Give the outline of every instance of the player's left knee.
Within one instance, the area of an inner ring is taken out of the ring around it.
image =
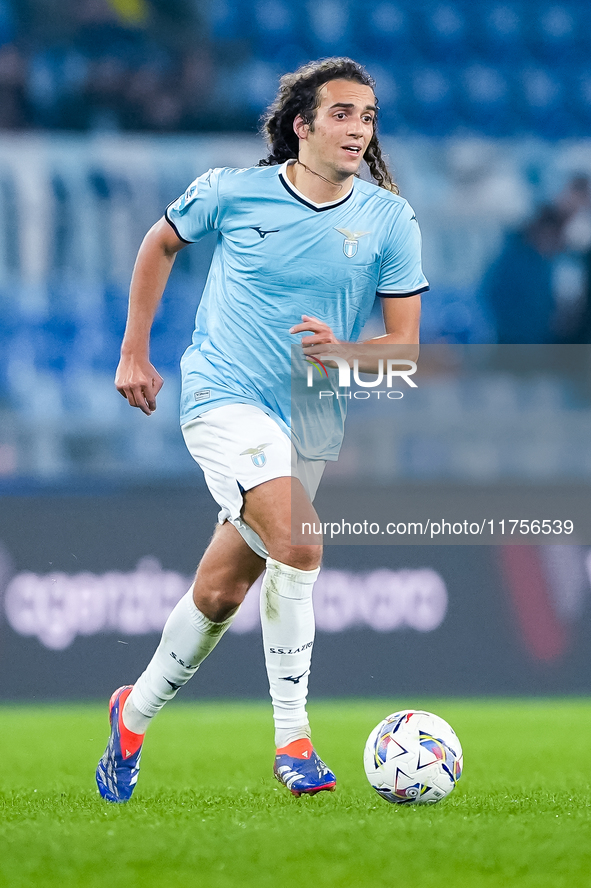
[[[270,553],[275,559],[283,563],[301,570],[313,570],[320,566],[322,555],[322,545],[295,545],[286,543],[284,546],[279,547],[280,551],[276,555],[271,552]]]

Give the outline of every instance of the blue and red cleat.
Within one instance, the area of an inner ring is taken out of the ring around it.
[[[96,781],[100,795],[109,802],[123,803],[130,799],[137,783],[142,745],[145,734],[134,734],[123,725],[122,714],[123,708],[133,686],[124,686],[114,692],[109,703],[109,710],[111,733],[107,747],[98,764],[96,772]]]
[[[287,787],[294,796],[298,797],[303,794],[312,795],[324,790],[333,791],[336,787],[336,777],[319,757],[308,739],[300,739],[289,744],[283,748],[277,749],[274,765],[274,774],[277,780]]]

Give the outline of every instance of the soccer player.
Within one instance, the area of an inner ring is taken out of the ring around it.
[[[321,561],[321,539],[294,546],[291,533],[292,508],[304,522],[318,520],[312,503],[327,458],[336,458],[338,445],[319,458],[302,437],[291,440],[291,347],[295,342],[305,357],[358,338],[378,294],[381,298],[386,335],[378,339],[382,345],[418,343],[421,292],[429,288],[421,268],[419,228],[413,210],[400,196],[381,154],[376,132],[377,104],[372,77],[354,61],[340,57],[311,63],[282,78],[278,96],[265,117],[269,156],[253,169],[213,169],[197,178],[146,235],[139,251],[131,283],[128,318],[115,385],[128,402],[150,416],[163,381],[148,358],[151,325],[177,252],[212,230],[217,232],[217,245],[197,314],[193,339],[182,359],[181,427],[188,449],[203,470],[209,489],[220,507],[218,526],[199,564],[193,586],[171,612],[155,655],[135,684],[116,690],[110,701],[111,739],[95,773],[101,795],[112,802],[128,801],[136,784],[142,743],[151,720],[196,671],[230,625],[249,588],[262,573],[261,614],[264,648],[275,722],[275,776],[296,795],[334,789],[337,779],[313,749],[305,705],[315,628],[311,595]],[[364,158],[377,185],[356,177]]]

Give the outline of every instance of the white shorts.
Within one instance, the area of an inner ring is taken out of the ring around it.
[[[288,437],[278,424],[259,408],[252,405],[231,404],[209,410],[181,427],[188,451],[203,470],[208,488],[220,507],[218,522],[230,521],[242,535],[245,541],[257,554],[266,559],[268,553],[261,539],[241,518],[244,493],[264,482],[281,477],[298,477],[312,502],[314,498],[325,466],[324,460],[309,460],[299,455]]]

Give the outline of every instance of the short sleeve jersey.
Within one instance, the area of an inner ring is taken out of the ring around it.
[[[376,294],[386,297],[405,297],[429,289],[421,267],[421,237],[415,214],[405,199],[357,178],[350,192],[332,203],[315,204],[295,189],[286,175],[286,164],[280,166],[211,170],[195,180],[183,195],[168,207],[165,216],[181,239],[192,244],[208,232],[217,231],[217,244],[197,314],[193,338],[182,359],[181,424],[186,423],[211,408],[233,403],[256,405],[273,418],[289,433],[291,428],[291,352],[305,334],[289,334],[290,327],[301,322],[302,314],[315,316],[328,324],[339,340],[356,341],[371,312]],[[323,458],[336,458],[340,444],[338,433]]]

